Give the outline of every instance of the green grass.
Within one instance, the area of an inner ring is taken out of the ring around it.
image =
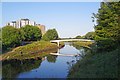
[[[120,52],[120,47],[115,50],[110,52],[106,52],[98,53],[90,54],[86,55],[83,59],[79,60],[71,69],[69,73],[68,78],[118,78],[119,74],[118,76],[119,72],[118,74],[118,60]]]
[[[79,49],[81,47],[91,48],[89,47],[94,44],[92,43],[94,42],[88,42],[76,41],[78,42],[73,42],[73,44],[72,45]]]
[[[28,44],[24,46],[20,46],[16,48],[15,48],[11,51],[7,53],[3,54],[2,53],[2,58],[3,60],[8,59],[27,59],[32,58],[41,57],[47,54],[46,52],[49,52],[47,53],[54,51],[56,51],[58,47],[57,44],[48,42],[49,41],[36,41],[38,42],[34,42],[30,44]]]

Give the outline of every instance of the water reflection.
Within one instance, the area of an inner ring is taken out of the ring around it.
[[[37,57],[34,59],[29,59],[19,60],[15,59],[9,60],[4,60],[2,63],[2,77],[3,79],[8,78],[16,78],[16,76],[20,73],[29,71],[40,67],[42,61],[47,60],[48,62],[55,63],[57,56],[47,55],[46,56],[42,58],[38,57]],[[37,73],[37,70],[36,71]]]
[[[49,55],[47,57],[47,61],[53,63],[57,62],[56,61],[57,56]]]
[[[68,62],[67,61],[68,69],[69,71],[75,63],[79,60],[85,57],[86,54],[92,53],[92,52],[89,48],[75,45],[76,44],[73,45],[71,41],[70,46],[72,46],[78,50],[77,54],[79,55],[75,55],[75,59]],[[68,44],[68,43],[67,42],[67,44]]]
[[[78,55],[67,57],[69,56],[59,56],[51,55],[49,54],[42,58],[30,59],[20,60],[22,61],[15,59],[17,60],[9,60],[3,61],[2,65],[3,75],[2,73],[3,78],[17,78],[15,77],[20,78],[54,78],[52,77],[57,78],[66,78],[69,71],[74,64],[79,60],[83,58],[84,58],[85,54],[89,52],[90,52],[87,48],[81,47],[79,47],[79,48],[72,45],[72,43],[67,42],[65,45],[65,47],[61,49],[58,49],[58,51],[54,51],[54,53],[67,54],[69,53],[78,54]]]
[[[37,60],[33,59],[19,60],[16,59],[12,60],[6,60],[2,62],[2,78],[15,78],[17,74],[22,73],[20,72],[25,72],[39,67],[41,63],[41,60],[39,59]]]

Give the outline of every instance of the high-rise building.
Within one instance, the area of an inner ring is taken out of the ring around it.
[[[20,25],[21,27],[27,25],[29,25],[29,19],[21,19],[20,21]]]
[[[16,21],[12,21],[12,22],[6,24],[10,26],[16,27]]]

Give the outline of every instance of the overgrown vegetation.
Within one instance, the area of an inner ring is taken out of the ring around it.
[[[48,41],[52,40],[60,38],[58,36],[58,34],[56,30],[57,29],[50,29],[43,35],[42,40]]]
[[[20,29],[24,35],[25,39],[23,40],[28,41],[36,41],[41,39],[42,35],[41,31],[37,26],[27,25],[21,28]]]
[[[13,48],[21,45],[22,41],[33,41],[40,40],[42,35],[40,29],[35,26],[26,25],[25,27],[18,29],[19,28],[15,28],[12,26],[6,26],[2,28],[2,47],[3,51],[6,51],[10,49],[11,48]]]
[[[97,14],[94,14],[94,16],[97,20],[97,25],[95,27],[95,32],[96,36],[95,34],[95,39],[97,43],[98,49],[99,51],[104,50],[102,51],[107,50],[112,50],[116,48],[116,46],[119,46],[120,44],[120,16],[119,18],[120,14],[120,2],[102,2],[101,4],[101,8],[99,9]]]
[[[2,28],[2,48],[3,50],[7,50],[9,48],[15,47],[20,45],[23,39],[24,39],[24,34],[23,36],[20,30],[15,28],[11,26],[6,26]]]
[[[71,69],[68,76],[70,78],[118,78],[119,76],[119,68],[118,61],[120,53],[119,54],[120,50],[120,46],[119,48],[113,51],[109,52],[96,53],[92,54],[86,54],[86,56],[75,64]]]
[[[28,25],[25,26],[21,28],[15,28],[12,26],[6,26],[2,28],[2,47],[3,53],[5,53],[12,50],[12,48],[19,47],[17,46],[23,45],[23,43],[27,41],[27,42],[36,41],[40,41],[41,39],[41,38],[46,41],[53,40],[54,39],[58,39],[58,34],[56,30],[54,29],[50,29],[47,31],[43,37],[42,36],[41,30],[36,26]],[[1,36],[0,38],[1,40]]]
[[[70,71],[68,77],[71,78],[118,78],[120,77],[119,72],[120,74],[119,68],[119,64],[120,46],[120,13],[120,1],[118,2],[102,2],[101,5],[100,9],[99,9],[97,14],[94,14],[94,17],[92,17],[97,19],[97,25],[95,25],[95,38],[94,38],[96,42],[96,51],[98,51],[91,54],[86,54],[86,56],[75,64]]]
[[[36,41],[38,42],[34,42],[34,43],[23,46],[18,47],[12,50],[12,51],[2,55],[2,60],[9,59],[27,59],[39,57],[42,57],[47,54],[45,54],[48,50],[48,52],[53,51],[57,51],[58,47],[57,44],[52,43],[45,41]],[[60,47],[63,46],[62,44]]]
[[[89,39],[93,40],[95,36],[95,32],[89,32],[82,38]]]
[[[90,48],[90,46],[92,46],[93,42],[81,42],[81,41],[73,42],[73,44],[72,44],[74,47],[76,47],[77,49],[79,49],[79,47],[87,47],[87,48]],[[78,47],[78,48],[77,47]]]
[[[82,36],[79,35],[74,38],[78,39],[89,39],[93,40],[95,37],[95,32],[89,32],[87,33],[83,36]]]

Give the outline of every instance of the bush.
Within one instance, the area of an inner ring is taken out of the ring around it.
[[[26,25],[26,26],[21,28],[21,29],[24,33],[25,41],[33,41],[40,40],[42,36],[41,30],[36,26]]]
[[[93,40],[95,36],[95,32],[89,32],[84,36],[86,40],[87,39],[92,39]]]
[[[81,39],[83,37],[79,35],[74,38],[78,39]]]
[[[110,39],[103,39],[105,40],[100,40],[97,42],[98,50],[99,51],[109,51],[115,49],[116,45],[116,42]]]
[[[46,41],[58,39],[58,34],[56,30],[54,29],[50,29],[43,35],[42,40],[44,40]]]
[[[6,26],[2,28],[2,46],[3,50],[7,50],[5,49],[15,47],[20,45],[24,37],[23,36],[20,30],[15,28],[11,26]]]

